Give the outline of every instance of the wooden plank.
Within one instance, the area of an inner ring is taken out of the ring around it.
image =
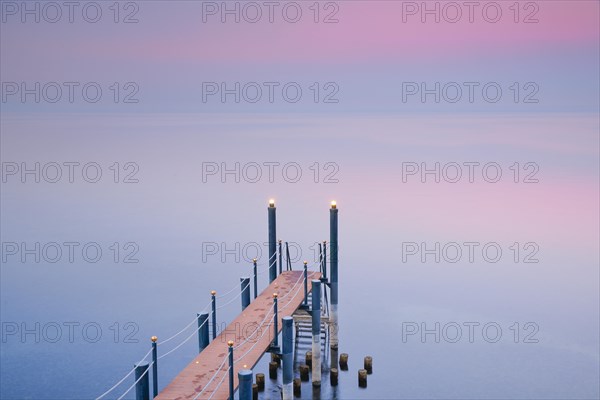
[[[227,399],[229,395],[228,350],[227,341],[234,340],[234,388],[238,386],[237,372],[242,369],[253,368],[273,341],[274,333],[272,308],[273,304],[273,293],[278,293],[278,330],[281,331],[282,325],[281,319],[285,316],[291,316],[301,304],[304,298],[303,271],[286,271],[276,278],[238,317],[187,366],[173,380],[155,399],[162,400],[174,400],[193,399],[202,391],[198,399],[207,399],[220,400]],[[308,280],[319,279],[321,275],[319,272],[309,272]],[[308,290],[312,287],[309,281]]]

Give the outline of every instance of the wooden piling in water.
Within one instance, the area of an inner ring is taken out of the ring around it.
[[[257,390],[260,391],[264,391],[265,385],[265,374],[261,373],[257,373],[255,377],[256,379]]]
[[[281,356],[280,358],[279,354],[273,353],[271,353],[271,362],[276,362],[279,368],[281,365]]]
[[[296,397],[300,397],[301,395],[301,379],[299,378],[295,378],[293,382],[293,386],[294,396]]]
[[[257,384],[253,384],[252,387],[253,400],[258,400],[258,386]]]
[[[367,386],[367,371],[364,369],[359,369],[358,372],[358,383],[359,387],[364,388],[368,387]]]
[[[312,351],[307,351],[305,355],[305,364],[310,368],[312,368]]]
[[[340,364],[340,369],[344,371],[348,370],[348,357],[349,357],[347,353],[341,353],[339,362]]]
[[[269,363],[269,375],[270,379],[277,379],[278,371],[278,366],[277,362],[273,361]]]
[[[331,368],[330,371],[330,383],[332,387],[334,387],[338,385],[338,369],[336,368]]]
[[[300,365],[299,367],[300,377],[301,381],[308,381],[309,379],[309,367],[306,365]]]
[[[370,356],[366,356],[364,359],[364,369],[366,370],[368,374],[372,374],[372,357]]]

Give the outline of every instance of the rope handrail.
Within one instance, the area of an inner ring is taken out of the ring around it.
[[[231,299],[226,303],[217,307],[216,309],[219,310],[227,306],[240,297],[245,289],[250,285],[250,281],[248,281],[248,283],[242,288],[241,289],[237,296]]]
[[[226,297],[231,293],[238,287],[236,283],[230,290],[223,294],[218,296],[215,297],[220,300]]]
[[[296,282],[290,289],[287,293],[281,296],[280,299],[286,298],[293,290],[298,284],[298,283],[304,279],[304,277],[303,273],[302,273]],[[313,268],[313,266],[318,262],[314,262],[310,267],[307,267],[307,271],[309,268]],[[315,271],[310,270],[311,274],[317,271]],[[308,275],[307,278],[308,280]]]
[[[259,275],[263,274],[268,271],[272,267],[276,264],[277,260],[278,259],[274,259],[273,261],[268,267],[261,270],[257,272],[257,275]],[[267,264],[263,264],[261,266],[265,265]]]
[[[149,364],[147,368],[141,376],[128,388],[126,392],[121,395],[117,400],[122,400],[139,382],[148,372],[154,363],[155,362],[153,362]]]
[[[238,348],[249,341],[253,334],[259,331],[263,327],[264,331],[258,339],[263,337],[273,323],[271,320],[264,328],[263,325],[269,316],[271,316],[274,306],[274,304],[267,312],[262,320],[254,332],[244,339],[244,341],[235,346],[234,349]],[[172,349],[158,358],[161,359],[167,356],[177,350],[192,338],[208,320],[208,318],[186,338],[182,342]],[[180,335],[192,326],[198,320],[197,316],[182,329],[167,339],[156,344],[160,346],[167,343]],[[124,382],[135,371],[135,367],[128,372],[128,373],[109,389],[101,395],[95,399],[100,400]],[[226,303],[217,307],[217,311],[232,303],[241,296],[243,292],[250,284],[249,281],[240,291],[237,296],[233,298]],[[226,356],[218,369],[205,387],[194,399],[201,395],[215,378],[222,368],[225,363],[227,357]],[[276,252],[268,260],[273,260],[269,266],[256,274],[258,275],[263,274],[277,263]],[[298,279],[286,294],[279,298],[282,299],[290,295],[294,289],[304,278],[302,273]],[[131,386],[127,390],[118,400],[122,399],[141,379],[149,371],[149,367],[136,382]],[[237,289],[237,284],[227,292],[217,297],[219,299],[223,299]],[[282,310],[287,308],[293,299],[298,293],[302,287],[301,285],[295,292],[291,299],[280,309]],[[259,340],[255,340],[257,341],[240,357],[234,363],[240,360],[248,354],[257,344]],[[153,350],[151,348],[137,364],[144,362]],[[328,262],[325,260],[317,260],[308,268],[312,268],[317,264],[322,264],[323,261]],[[212,302],[211,300],[204,308],[205,311]],[[222,378],[217,387],[218,389],[224,378]],[[149,366],[154,365],[153,361]],[[311,274],[315,272],[311,270]]]
[[[102,394],[96,398],[96,400],[100,400],[101,399],[112,391],[122,383],[135,371],[135,367],[129,371],[125,376],[109,389]],[[138,363],[138,364],[144,362],[148,356],[149,356],[152,351],[152,347]]]
[[[158,357],[158,361],[159,360],[165,357],[175,351],[192,338],[208,321],[208,319],[206,319],[198,328],[193,331],[191,335],[190,335],[182,342],[174,348],[169,351],[166,353]]]
[[[221,370],[228,358],[228,354],[227,353],[223,359],[223,361],[221,364],[215,372],[211,378],[206,384],[204,388],[195,396],[193,400],[197,400],[200,395],[203,394]]]
[[[213,391],[213,392],[209,398],[207,399],[210,400],[213,398],[217,391],[219,389],[225,378],[229,374],[227,373],[231,368],[232,367],[228,367],[223,374],[223,376],[217,385],[217,386]]]
[[[234,364],[241,360],[242,359],[259,343],[259,339],[261,339],[265,334],[265,333],[269,331],[269,329],[268,329],[273,323],[273,321],[270,321],[265,328],[262,334],[257,338],[256,339],[255,343],[241,356],[236,360],[234,360]]]
[[[234,365],[241,360],[246,356],[256,347],[259,342],[259,339],[263,337],[269,330],[268,328],[273,325],[273,321],[269,321],[266,326],[262,326],[267,319],[267,318],[271,316],[271,311],[273,311],[274,305],[273,305],[266,314],[265,316],[254,332],[250,335],[242,342],[235,346],[234,349],[238,348],[249,341],[253,334],[262,328],[263,330],[262,334],[257,338],[255,338],[255,343],[243,354],[234,361]],[[204,390],[197,395],[194,399],[197,399],[208,386],[214,379],[221,370],[224,364],[225,359],[221,365],[206,385]],[[209,400],[214,396],[217,391],[227,375],[228,374],[224,373],[216,388],[213,390],[213,394],[209,398]],[[293,297],[281,308],[282,310],[289,306],[293,299],[295,297],[302,287],[299,287],[296,291]],[[304,277],[303,274],[297,281],[288,293],[289,294],[293,289]],[[230,367],[229,368],[225,371],[229,371]]]
[[[282,307],[281,306],[281,310],[287,308],[294,298],[303,287],[301,285],[296,291],[290,300]],[[290,292],[287,294],[291,293],[291,289]],[[307,278],[308,280],[308,275]]]
[[[241,342],[238,345],[234,346],[234,350],[238,348],[250,340],[250,337],[261,328],[263,324],[266,320],[271,314],[271,313],[274,309],[274,303],[270,308],[265,315],[265,316],[262,321],[258,324],[257,323],[257,328]]]
[[[231,293],[239,287],[235,284],[231,289],[224,293],[218,296],[217,295],[217,299],[222,299],[226,297]],[[259,275],[263,273],[272,267],[277,261],[276,257],[271,264],[265,269],[257,273],[257,275]],[[262,266],[267,264],[260,263],[257,263],[257,266]],[[271,257],[270,256],[269,260],[273,259],[273,256],[277,255],[276,254],[276,253]]]
[[[190,327],[193,323],[197,321],[197,317],[196,317],[181,330],[167,339],[164,340],[160,342],[158,342],[158,346],[159,346],[168,342],[178,336]],[[211,303],[210,301],[203,309],[204,310],[206,310]]]
[[[271,261],[273,258],[273,261],[276,261],[276,258],[277,252],[268,258],[268,259],[266,263],[261,262],[257,262],[257,266],[261,266],[268,265],[269,261]],[[273,263],[269,264],[272,265],[273,265]],[[274,258],[275,256],[275,260]]]

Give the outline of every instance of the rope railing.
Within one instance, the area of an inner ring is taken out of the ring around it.
[[[232,367],[228,367],[223,374],[223,376],[217,385],[217,386],[213,391],[213,392],[209,398],[207,399],[210,400],[211,400],[217,392],[224,380],[228,375],[228,373],[231,368]]]
[[[285,305],[281,307],[281,311],[282,310],[288,307],[289,305],[296,296],[301,289],[303,289],[303,286],[299,286],[298,288],[292,297]],[[291,293],[291,291],[287,293]],[[307,278],[308,280],[308,277]]]
[[[121,395],[117,400],[122,400],[141,380],[148,372],[154,363],[155,362],[153,362],[149,364],[147,368],[141,376],[128,388],[126,392]]]
[[[216,297],[220,300],[223,299],[236,290],[239,287],[235,284],[231,289],[224,293]],[[273,256],[269,258],[269,260],[274,259],[273,260],[270,265],[266,268],[257,273],[257,275],[259,275],[269,270],[277,261],[277,259],[273,257],[277,254],[274,254]],[[262,266],[267,265],[267,263],[257,263],[257,266]]]
[[[257,326],[257,328],[240,343],[233,347],[236,349],[240,347],[244,344],[248,342],[254,333],[255,333],[261,328],[263,324],[270,315],[274,308],[274,303],[269,310],[268,310],[263,319]]]
[[[190,335],[182,342],[174,348],[169,351],[166,353],[158,357],[158,361],[159,360],[167,356],[175,351],[192,338],[208,321],[208,319],[206,319],[197,329],[193,331],[191,335]]]
[[[111,392],[122,383],[135,371],[135,367],[128,372],[125,376],[109,389],[102,394],[95,399],[99,400]],[[138,364],[144,362],[148,356],[149,356],[152,351],[152,349],[150,349],[138,363]]]
[[[233,349],[238,349],[252,339],[255,340],[253,345],[234,361],[234,365],[240,361],[250,353],[258,344],[263,336],[269,331],[269,327],[273,326],[273,320],[269,321],[264,327],[263,325],[272,314],[274,307],[274,303],[266,314],[262,321],[257,326],[257,328],[240,343],[233,347]],[[225,359],[211,379],[206,385],[203,391],[198,394],[194,399],[197,399],[201,395],[217,376],[221,371],[225,362]],[[209,399],[212,399],[221,385],[228,373],[224,373]],[[304,278],[303,273],[300,277],[290,289],[290,291],[280,298],[282,298],[290,294],[299,283],[303,281]],[[280,309],[283,310],[289,306],[294,298],[302,288],[301,285],[295,292],[291,299]],[[252,336],[262,328],[262,334],[258,337],[254,337]],[[311,271],[312,274],[317,271]],[[228,367],[226,371],[230,371]],[[319,263],[317,262],[312,265]]]
[[[255,343],[241,356],[236,360],[235,359],[234,364],[236,363],[245,357],[249,352],[253,350],[255,346],[259,343],[259,340],[270,330],[268,329],[273,323],[272,319],[267,325],[264,330],[262,334],[257,338],[256,339]],[[259,328],[254,332],[258,331]],[[246,341],[244,343],[248,341],[246,339]],[[262,327],[262,322],[261,325]]]
[[[297,285],[304,279],[304,275],[302,273],[296,282],[290,289],[287,293],[281,296],[280,299],[286,298],[286,297],[290,295],[290,294]],[[318,263],[318,261],[314,263],[309,267],[307,267],[307,271],[308,270],[314,267],[314,265]],[[313,273],[317,271],[310,270],[311,273]],[[308,280],[308,275],[307,278]]]
[[[248,283],[243,287],[241,289],[237,296],[229,300],[228,302],[217,307],[216,309],[219,310],[227,306],[240,297],[245,289],[250,285],[250,281],[248,281]]]
[[[270,321],[265,328],[263,332],[253,345],[241,356],[233,362],[234,365],[240,361],[253,350],[255,346],[259,343],[259,339],[263,337],[267,332],[269,332],[268,328],[273,324],[273,321]],[[208,400],[211,400],[217,392],[224,380],[228,376],[227,372],[231,369],[231,366],[225,370],[221,379],[215,388],[214,388],[212,393]],[[207,383],[205,389],[208,385],[216,376],[220,371],[223,365],[214,373],[213,379]],[[270,315],[270,310],[264,320],[265,322],[266,317]],[[262,326],[262,322],[261,324],[255,332]]]
[[[191,326],[197,321],[197,317],[196,317],[188,324],[181,330],[167,339],[164,340],[158,343],[159,346],[164,344],[170,341],[181,334]],[[210,306],[211,302],[210,302],[202,309],[205,310]]]
[[[211,378],[206,384],[202,390],[195,396],[193,400],[198,400],[199,396],[203,394],[210,385],[212,382],[216,377],[223,367],[228,358],[228,355],[226,354],[221,364]]]
[[[269,317],[273,316],[274,304],[273,304],[255,330],[240,343],[233,347],[236,350],[251,340],[253,335],[263,329],[262,335],[253,338],[255,342],[242,356],[238,357],[234,364],[239,361],[252,351],[273,324],[272,320],[263,326]],[[238,295],[216,308],[216,310],[222,309],[237,300],[250,285],[250,280],[245,286],[240,289],[238,285],[216,298],[223,299],[238,289],[239,291]],[[157,358],[157,360],[165,358],[188,342],[209,320],[207,319],[180,343],[171,350]],[[96,398],[96,400],[100,400],[113,391],[135,372],[135,366],[112,387]],[[197,316],[179,331],[165,340],[161,341],[156,345],[162,345],[169,342],[185,332],[198,320]],[[227,355],[213,376],[207,383],[203,390],[196,395],[195,400],[207,389],[221,371],[227,359]],[[117,400],[120,400],[130,392],[148,372],[154,361],[152,361],[146,370]],[[281,296],[280,299],[287,298],[304,279],[304,275],[302,273],[297,280],[287,293]],[[277,263],[276,252],[268,261],[272,260],[271,264],[266,268],[257,273],[257,275],[263,274]],[[288,307],[301,289],[303,285],[300,285],[288,302],[279,309],[282,310]],[[148,356],[153,352],[151,348],[137,364],[145,362]],[[323,260],[318,260],[310,265],[311,274],[315,272],[311,269],[318,264],[322,265]],[[210,398],[212,398],[222,383],[226,374],[224,374]],[[211,305],[212,301],[204,307],[204,311]]]
[[[277,259],[275,258],[268,267],[261,270],[257,272],[257,275],[259,275],[263,274],[268,271],[269,271],[271,267],[275,265],[277,261]],[[267,264],[262,264],[263,266]]]

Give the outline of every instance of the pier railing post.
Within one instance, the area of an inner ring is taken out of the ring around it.
[[[321,280],[312,280],[312,310],[311,312],[312,318],[312,380],[313,386],[321,386],[321,321],[320,317],[321,311]]]
[[[148,374],[149,364],[146,362],[135,365],[135,376],[134,376],[136,384],[135,391],[136,389],[136,400],[149,400],[149,379]]]
[[[253,395],[252,390],[252,371],[247,369],[243,369],[238,372],[239,390],[239,400],[252,400]]]
[[[307,266],[307,261],[304,261],[304,267],[303,265],[304,271],[303,269],[304,281],[304,299],[303,304],[306,308],[308,305],[308,284],[307,277],[308,279]]]
[[[268,263],[269,267],[269,283],[273,282],[277,278],[276,251],[276,209],[274,200],[269,200],[268,215],[268,228],[269,250],[269,259]]]
[[[199,352],[200,352],[209,345],[209,330],[208,321],[209,313],[197,313],[197,320],[199,331],[198,329],[199,348]]]
[[[228,345],[229,349],[228,348],[229,355],[228,353],[229,363],[229,395],[228,399],[230,400],[234,400],[234,367],[233,348],[234,342],[232,341],[228,341]]]
[[[158,394],[158,368],[157,361],[158,363],[157,350],[157,343],[156,343],[158,339],[156,335],[151,337],[152,345],[152,349],[153,371],[153,375],[152,373],[153,381],[153,398],[157,396]]]
[[[281,238],[278,242],[278,258],[279,270],[279,274],[283,273],[282,272],[282,242]]]
[[[323,266],[323,254],[322,245],[323,244],[319,243],[319,256],[320,268],[320,272],[322,272]]]
[[[212,326],[213,324],[212,331],[212,340],[216,339],[217,320],[216,319],[216,291],[212,290],[214,291],[211,291],[212,314]]]
[[[293,355],[293,319],[290,315],[282,318],[282,358],[283,380],[283,400],[293,400],[293,362],[294,364]]]
[[[289,245],[287,241],[285,242],[286,250],[286,270],[292,270],[291,263],[290,255],[289,250]]]
[[[326,281],[327,279],[327,241],[323,241],[323,277]]]
[[[278,347],[278,299],[278,294],[274,292],[273,296],[274,306],[274,338],[273,345],[274,347]]]
[[[332,331],[330,338],[330,346],[333,348],[338,348],[338,331],[339,327],[338,314],[338,211],[336,202],[332,200],[330,211],[330,255],[331,277],[330,287],[331,289],[331,306],[330,315]]]
[[[254,299],[258,298],[257,297],[258,286],[257,283],[257,260],[255,257],[253,260],[253,276],[254,282],[253,280],[254,286]]]
[[[242,277],[241,279],[240,277],[241,287],[241,292],[242,312],[250,303],[250,278],[246,277]]]

